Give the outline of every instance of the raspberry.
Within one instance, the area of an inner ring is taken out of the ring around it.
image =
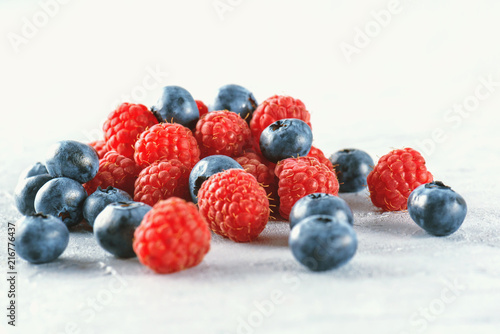
[[[231,169],[212,175],[208,180],[203,183],[198,193],[198,203],[201,215],[209,222],[209,227],[216,233],[237,242],[248,242],[256,238],[264,230],[269,218],[269,202],[264,189],[260,186],[255,177],[241,169]]]
[[[203,115],[208,113],[208,107],[200,100],[195,100],[197,106],[199,111],[199,117],[201,118]]]
[[[152,206],[162,199],[166,199],[173,196],[188,200],[190,199],[188,178],[189,180],[190,169],[176,159],[158,161],[152,164],[141,171],[135,183],[134,201],[142,202]]]
[[[95,177],[90,181],[83,185],[89,195],[93,193],[99,186],[103,189],[105,189],[110,186],[123,190],[133,196],[134,192],[134,183],[141,169],[133,160],[128,158],[113,151],[109,151],[99,162],[99,170]]]
[[[243,169],[247,172],[253,175],[266,191],[269,201],[271,207],[276,207],[279,203],[279,199],[277,193],[278,185],[278,181],[274,173],[274,169],[275,165],[267,161],[256,153],[252,151],[247,151],[242,155],[234,159],[243,167]]]
[[[113,150],[128,158],[133,158],[134,152],[134,145],[140,133],[142,133],[145,129],[158,123],[158,122],[152,112],[147,109],[144,105],[138,104],[122,103],[117,109],[110,113],[103,126],[103,129],[106,143],[110,150]]]
[[[278,194],[280,198],[280,207],[279,212],[283,218],[288,219],[291,210],[296,201],[309,194],[318,192],[330,194],[334,195],[338,195],[339,185],[335,173],[323,164],[313,157],[300,157],[298,158],[289,158],[278,162],[275,172],[279,179],[278,188]]]
[[[225,155],[231,157],[241,155],[245,146],[248,146],[251,137],[251,133],[247,123],[239,115],[234,112],[225,110],[221,111],[213,111],[200,118],[196,126],[195,136],[199,144],[202,158],[211,155]]]
[[[209,250],[211,235],[207,223],[194,204],[175,197],[158,202],[144,217],[139,227],[135,230],[133,248],[140,262],[158,273],[172,273],[198,265]]]
[[[103,140],[97,140],[87,144],[90,146],[91,146],[97,151],[99,159],[102,159],[104,156],[109,150],[105,141]]]
[[[419,152],[411,148],[397,149],[381,157],[378,162],[368,176],[367,181],[371,199],[373,204],[385,211],[407,210],[407,200],[411,192],[420,185],[433,181],[433,176],[426,168],[424,159]]]
[[[146,166],[160,160],[164,160],[177,159],[190,169],[199,161],[200,153],[196,140],[189,129],[177,123],[162,123],[153,126],[141,134],[135,145],[135,153],[134,158],[138,165],[142,166]]]
[[[266,127],[278,120],[288,118],[296,118],[305,122],[311,127],[310,118],[310,113],[306,109],[302,101],[288,96],[281,96],[275,95],[262,102],[253,113],[250,123],[250,127],[254,141],[255,148],[260,154],[260,149],[259,145],[260,135]]]
[[[320,149],[313,146],[312,146],[307,156],[310,157],[315,157],[318,161],[326,166],[332,171],[335,171],[331,162],[324,154]]]

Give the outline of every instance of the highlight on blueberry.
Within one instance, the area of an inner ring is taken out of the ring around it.
[[[367,184],[367,176],[372,171],[374,164],[373,159],[364,151],[357,149],[344,149],[332,154],[329,159],[333,165],[339,182],[339,192],[347,193],[360,191],[366,188]]]
[[[77,181],[82,184],[87,182],[94,178],[98,171],[99,165],[99,158],[97,153],[94,148],[89,145],[80,142],[69,140],[65,140],[55,144],[50,148],[46,157],[45,165],[50,175],[54,177],[63,177],[70,178]]]
[[[258,104],[253,94],[247,88],[234,84],[229,84],[219,88],[218,93],[213,104],[210,107],[210,111],[227,110],[234,112],[240,115],[242,119],[245,119],[248,123],[252,116],[253,111],[257,108]]]
[[[48,174],[48,172],[44,164],[40,162],[36,162],[36,163],[28,167],[24,170],[23,170],[19,176],[19,180],[21,180],[30,177],[43,174]]]
[[[53,177],[48,174],[41,174],[21,179],[15,189],[14,194],[14,200],[17,208],[20,213],[24,215],[32,215],[36,213],[34,205],[35,197],[38,191],[42,186],[53,178]]]
[[[130,201],[118,202],[108,204],[100,214],[96,217],[94,225],[94,234],[99,245],[105,250],[117,257],[126,258],[135,257],[136,255],[133,249],[133,238],[135,230],[140,224],[145,214],[151,210],[151,206],[143,203]]]
[[[278,120],[271,124],[262,131],[259,142],[261,151],[265,158],[271,162],[276,163],[281,160],[293,157],[300,157],[307,156],[312,146],[313,137],[311,128],[303,120],[292,118]]]
[[[35,197],[34,205],[36,213],[42,213],[48,215],[52,215],[61,219],[68,227],[76,225],[82,221],[83,217],[83,205],[87,197],[87,193],[82,185],[73,179],[61,177],[53,179],[44,184],[37,193]]]
[[[430,234],[437,236],[446,236],[452,234],[460,228],[467,214],[467,206],[463,197],[440,181],[435,181],[418,186],[411,194],[408,199],[408,211],[414,222]]]
[[[315,215],[306,218],[294,227],[291,232],[289,238],[289,245],[294,256],[301,264],[313,271],[324,271],[340,267],[349,261],[355,255],[357,248],[357,237],[351,225],[344,221],[338,221],[331,216],[325,215]]]
[[[25,216],[19,219],[16,223],[17,228],[15,240],[15,245],[17,253],[20,257],[29,262],[35,264],[46,263],[54,260],[62,254],[68,245],[69,239],[69,233],[67,228],[61,220],[51,215],[37,214],[31,216]]]
[[[230,169],[244,169],[241,165],[233,159],[227,156],[223,155],[212,155],[204,158],[199,161],[193,168],[190,173],[189,178],[189,188],[192,200],[196,204],[198,203],[198,199],[197,194],[203,183],[205,181],[211,176],[217,173]]]
[[[168,123],[178,123],[191,129],[194,129],[199,118],[199,112],[197,104],[191,94],[184,88],[177,86],[165,86],[161,95],[156,104],[151,109],[159,122]]]
[[[298,200],[293,206],[289,216],[290,228],[292,228],[308,217],[315,215],[327,215],[332,217],[337,221],[342,221],[347,223],[352,226],[353,224],[353,214],[348,204],[342,199],[334,195],[323,193],[314,193],[305,196]]]
[[[120,189],[110,186],[104,190],[99,186],[96,191],[89,195],[85,201],[83,207],[83,216],[90,226],[93,226],[96,218],[101,211],[109,204],[116,202],[132,201],[131,196],[126,192]]]

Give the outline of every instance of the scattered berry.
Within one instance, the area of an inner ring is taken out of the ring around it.
[[[151,206],[155,204],[159,201],[173,196],[188,200],[190,199],[189,188],[189,177],[190,169],[176,159],[158,161],[143,169],[139,175],[135,183],[134,200],[138,202],[142,202]]]
[[[146,204],[130,201],[118,202],[108,204],[95,220],[94,229],[94,234],[99,245],[105,250],[119,258],[128,258],[136,256],[133,247],[133,239],[135,230],[140,224],[145,214],[151,210],[150,206]]]
[[[332,171],[334,171],[334,169],[332,163],[324,154],[323,151],[318,148],[314,147],[316,146],[311,146],[311,148],[308,154],[306,155],[309,157],[314,157],[319,160],[318,161],[326,166]]]
[[[199,120],[196,126],[195,136],[200,148],[202,158],[211,155],[226,155],[232,157],[237,156],[242,154],[244,148],[250,144],[251,133],[247,123],[237,114],[233,112],[224,110],[210,112]]]
[[[217,173],[230,169],[242,169],[242,166],[233,159],[227,156],[221,155],[213,155],[204,158],[199,161],[193,168],[190,173],[189,178],[189,189],[192,201],[196,204],[198,201],[198,192],[204,182],[211,176]]]
[[[198,108],[199,114],[199,118],[200,118],[204,115],[208,113],[208,107],[200,100],[195,100],[195,102]]]
[[[24,215],[32,215],[36,213],[34,206],[35,197],[38,191],[42,186],[53,178],[53,177],[48,174],[42,174],[25,178],[19,181],[14,192],[14,198],[16,206],[19,212]]]
[[[23,170],[19,176],[19,181],[26,178],[38,175],[44,174],[48,174],[48,172],[45,166],[45,165],[40,162],[37,162],[31,166],[28,167],[24,170]]]
[[[141,169],[135,162],[135,161],[120,154],[114,151],[109,151],[99,163],[99,170],[96,176],[90,181],[83,185],[90,196],[99,187],[104,189],[110,186],[126,191],[129,195],[133,196],[134,192],[134,184]]]
[[[109,150],[108,145],[107,147],[106,141],[102,140],[97,140],[88,144],[88,145],[93,147],[96,151],[98,155],[99,159],[102,159],[104,156]]]
[[[141,224],[136,230],[134,236],[133,248],[140,262],[158,273],[172,273],[198,265],[209,250],[211,235],[207,223],[194,204],[175,197],[158,202],[144,217]]]
[[[54,177],[65,177],[73,179],[81,183],[87,182],[95,176],[99,167],[99,159],[97,153],[94,148],[86,144],[70,140],[60,141],[51,147],[46,157],[45,165],[50,175]]]
[[[109,204],[116,202],[123,202],[132,200],[131,196],[126,192],[122,190],[110,186],[103,190],[101,187],[96,188],[98,189],[89,196],[88,196],[84,203],[83,208],[83,216],[90,226],[94,226],[95,220],[99,213]]]
[[[187,128],[179,124],[173,123],[163,123],[155,125],[141,134],[135,145],[135,153],[134,157],[137,164],[144,167],[160,160],[167,159],[177,159],[189,168],[191,168],[199,161],[200,153],[196,140],[191,131]]]
[[[207,220],[211,229],[216,233],[237,242],[248,242],[254,240],[264,229],[269,219],[269,202],[265,190],[260,186],[255,177],[241,169],[231,169],[213,175],[206,181],[202,185],[198,194],[198,204],[201,215]]]
[[[145,130],[158,123],[158,122],[152,112],[145,106],[141,104],[122,103],[117,109],[110,113],[103,126],[104,136],[109,150],[112,150],[128,158],[133,158],[134,154],[134,145],[139,135]]]
[[[411,192],[420,185],[431,182],[433,178],[432,174],[427,170],[424,158],[415,150],[411,148],[393,150],[380,158],[377,164],[367,177],[367,182],[371,199],[373,204],[385,211],[391,211],[406,210],[407,206],[407,200]]]
[[[276,163],[279,161],[292,157],[307,156],[311,148],[313,138],[310,126],[306,123],[299,119],[290,118],[276,121],[263,130],[260,136],[260,149],[264,157],[271,162]]]
[[[37,214],[33,216],[25,216],[19,219],[16,223],[17,228],[15,240],[15,245],[17,253],[20,257],[29,262],[37,264],[50,262],[58,258],[63,253],[67,246],[69,241],[69,232],[67,228],[60,219],[53,216],[41,214]]]
[[[260,153],[259,143],[261,132],[271,124],[280,119],[293,118],[299,119],[305,122],[310,126],[310,114],[306,109],[304,104],[300,100],[287,96],[280,96],[276,95],[269,98],[259,105],[253,113],[253,116],[250,122],[250,127],[254,141],[254,148]]]
[[[364,151],[356,149],[344,149],[333,154],[330,158],[331,163],[334,165],[335,171],[339,181],[340,187],[339,192],[358,192],[364,189],[367,184],[367,177],[372,170],[374,165],[372,158]]]
[[[439,181],[433,182],[421,185],[414,190],[410,195],[408,199],[408,211],[412,219],[422,228],[429,233],[436,236],[446,236],[452,234],[460,228],[466,216],[467,210],[467,206],[463,197]]]
[[[279,180],[278,187],[278,194],[280,198],[280,206],[279,210],[282,217],[288,219],[291,210],[296,201],[309,194],[320,192],[337,196],[339,187],[335,173],[322,164],[314,157],[300,157],[298,158],[290,158],[280,161],[276,166],[275,173]]]
[[[331,216],[336,221],[342,221],[347,223],[352,226],[353,224],[353,214],[348,204],[342,199],[334,195],[322,193],[314,193],[303,197],[296,202],[292,208],[289,218],[290,222],[290,228],[292,228],[308,217],[315,215],[324,215]]]
[[[192,129],[194,128],[200,116],[197,104],[190,93],[184,88],[177,86],[167,86],[163,88],[163,92],[156,105],[152,107],[152,110],[159,122],[173,123],[177,123]]]
[[[233,84],[228,84],[220,88],[213,104],[211,107],[211,111],[222,110],[228,110],[236,113],[240,115],[242,119],[249,121],[251,119],[253,111],[257,108],[257,102],[253,94],[247,89],[241,86]]]
[[[352,226],[343,221],[336,221],[333,217],[325,215],[315,215],[304,219],[292,229],[289,239],[289,244],[295,258],[302,264],[312,271],[323,271],[337,268],[348,262],[354,255],[357,249],[357,238]]]

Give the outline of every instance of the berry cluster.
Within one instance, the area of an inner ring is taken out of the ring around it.
[[[70,227],[86,222],[93,230],[96,241],[103,249],[117,257],[125,258],[137,256],[140,262],[158,273],[172,273],[198,265],[210,250],[211,232],[236,242],[250,242],[259,237],[271,217],[289,219],[291,230],[289,242],[292,253],[298,261],[313,271],[323,271],[341,266],[353,257],[357,248],[357,238],[353,226],[353,214],[347,203],[337,196],[339,192],[358,192],[368,187],[373,204],[385,211],[407,210],[417,224],[433,235],[447,235],[456,231],[465,219],[466,207],[464,199],[439,181],[434,182],[422,156],[411,148],[392,151],[381,158],[375,166],[369,155],[361,150],[347,149],[336,152],[328,159],[321,149],[314,146],[309,112],[302,101],[288,96],[273,96],[259,104],[251,92],[242,86],[227,85],[220,88],[213,104],[209,108],[201,100],[195,100],[187,90],[178,86],[166,86],[156,105],[149,109],[141,104],[123,103],[110,113],[103,126],[103,139],[87,144],[68,140],[57,143],[49,151],[44,163],[37,163],[22,173],[14,195],[17,208],[25,216],[20,219],[17,238],[20,256],[30,262],[41,263],[52,261],[63,253],[68,244]]]

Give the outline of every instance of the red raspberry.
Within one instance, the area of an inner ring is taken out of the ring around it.
[[[208,107],[200,100],[195,100],[196,103],[199,111],[199,117],[201,118],[203,115],[208,113]]]
[[[331,162],[324,154],[320,149],[313,146],[312,146],[310,151],[308,155],[306,156],[310,157],[314,157],[317,158],[319,162],[325,165],[332,171],[335,171]]]
[[[225,155],[231,157],[241,155],[245,146],[250,144],[251,133],[247,123],[235,112],[225,110],[223,111],[214,111],[207,114],[198,121],[196,127],[195,136],[198,142],[200,149],[202,158],[211,155]]]
[[[329,169],[323,164],[313,157],[301,157],[297,158],[289,158],[278,162],[275,172],[279,180],[278,194],[280,198],[280,213],[283,218],[288,219],[291,210],[296,201],[309,194],[318,192],[330,194],[337,196],[339,188],[338,180],[334,172]]]
[[[170,160],[163,160],[155,162],[141,171],[135,183],[134,201],[142,202],[151,206],[155,205],[159,201],[173,196],[181,198],[186,200],[190,200],[189,185],[189,180],[190,169],[175,158]]]
[[[140,262],[158,273],[171,273],[183,270],[198,265],[209,250],[211,235],[207,223],[194,204],[175,197],[158,202],[144,217],[139,227],[135,230],[133,248]]]
[[[153,126],[141,134],[135,145],[135,153],[134,158],[138,165],[142,166],[146,166],[160,160],[164,160],[177,159],[190,169],[199,161],[200,153],[196,140],[189,129],[177,123],[161,123]]]
[[[367,178],[367,182],[371,199],[373,204],[385,211],[407,210],[407,200],[411,192],[420,185],[433,181],[433,176],[426,168],[424,159],[419,152],[411,148],[397,149],[381,157],[376,165]]]
[[[205,219],[209,222],[209,227],[216,233],[237,242],[248,242],[256,238],[264,230],[269,218],[269,202],[264,189],[260,186],[255,177],[241,169],[230,169],[213,175],[201,185],[198,195],[198,204],[200,212]]]
[[[278,184],[278,180],[274,173],[274,169],[275,165],[267,161],[256,153],[250,150],[235,159],[243,168],[247,172],[253,175],[266,191],[271,208],[277,207],[279,203],[279,198],[277,194]]]
[[[288,96],[281,96],[275,95],[262,102],[253,113],[250,123],[250,127],[254,141],[254,147],[260,154],[260,147],[259,142],[262,131],[269,125],[278,120],[288,118],[295,118],[300,119],[305,122],[311,127],[310,118],[310,113],[306,109],[302,101]]]
[[[123,156],[114,151],[109,151],[99,162],[99,170],[95,177],[90,181],[83,185],[89,195],[93,193],[99,186],[104,189],[110,186],[123,190],[133,196],[134,192],[134,183],[141,169],[133,160]]]
[[[146,129],[158,123],[158,122],[152,112],[148,110],[148,108],[141,104],[122,103],[116,110],[110,113],[103,126],[105,140],[110,150],[113,150],[128,158],[133,158],[134,154],[134,145],[140,133],[141,133]]]
[[[91,146],[97,151],[99,159],[102,159],[104,156],[109,150],[105,141],[103,140],[97,140],[87,144]]]

